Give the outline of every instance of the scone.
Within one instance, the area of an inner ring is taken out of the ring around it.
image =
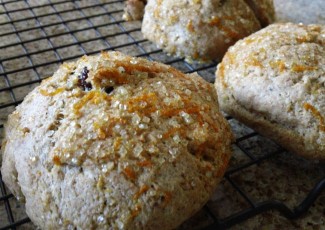
[[[214,1],[210,0],[163,0],[149,0],[146,6],[142,26],[142,32],[145,38],[153,42],[168,53],[192,60],[207,61],[215,59],[221,59],[228,48],[238,40],[262,28],[259,19],[262,19],[262,25],[271,23],[274,18],[274,9],[272,0],[255,1],[256,0],[247,0],[248,4],[243,0],[229,0],[225,1],[217,0]]]
[[[215,85],[218,93],[220,106],[222,110],[250,126],[260,133],[274,140],[292,152],[313,159],[325,159],[325,25],[307,25],[286,23],[272,25],[238,42],[232,47],[228,51],[217,69]]]
[[[213,85],[205,81],[196,74],[186,75],[169,66],[139,58],[130,57],[117,52],[105,52],[98,56],[85,56],[76,62],[63,64],[54,75],[32,91],[10,116],[5,127],[6,134],[2,149],[3,153],[2,177],[9,189],[17,196],[25,199],[27,214],[36,225],[45,229],[173,229],[200,209],[209,198],[226,169],[230,155],[231,132],[227,122],[218,111],[217,98]]]

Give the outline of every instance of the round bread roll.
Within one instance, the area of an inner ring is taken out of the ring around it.
[[[274,140],[287,149],[297,154],[314,159],[325,159],[325,25],[307,25],[286,23],[272,25],[238,42],[230,48],[217,68],[215,84],[219,97],[220,108],[262,134]]]
[[[209,0],[166,0],[162,1],[158,0],[149,0],[146,6],[142,26],[142,32],[145,38],[155,43],[165,51],[171,54],[187,58],[189,60],[209,61],[215,59],[222,58],[229,46],[233,44],[238,40],[260,29],[261,25],[258,19],[263,18],[263,24],[272,22],[274,15],[273,0],[265,0],[257,2],[251,0],[249,5],[243,0],[230,0],[226,1],[216,0],[215,1]],[[253,6],[259,16],[257,18],[254,12],[249,6]]]
[[[186,75],[169,66],[139,58],[130,57],[117,52],[105,52],[98,56],[85,56],[76,62],[63,64],[54,75],[32,91],[9,117],[5,129],[6,133],[2,148],[3,153],[2,178],[13,193],[26,201],[26,211],[31,220],[42,229],[173,229],[200,209],[207,201],[225,172],[231,152],[230,145],[232,135],[228,123],[218,110],[217,97],[213,85],[205,81],[196,74]]]

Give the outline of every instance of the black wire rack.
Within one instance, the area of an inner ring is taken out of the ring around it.
[[[118,50],[133,56],[144,57],[150,60],[159,61],[173,66],[184,72],[198,72],[206,81],[213,82],[215,68],[218,62],[204,64],[188,63],[183,59],[166,55],[153,44],[142,38],[140,21],[126,22],[122,19],[124,2],[120,0],[73,1],[51,0],[30,0],[10,1],[1,0],[0,5],[0,133],[2,133],[6,118],[31,90],[35,87],[45,78],[52,75],[61,63],[76,59],[83,55],[97,54],[102,50]],[[269,218],[279,226],[301,227],[306,226],[325,226],[325,199],[323,191],[325,187],[325,173],[324,164],[308,161],[290,154],[271,141],[262,137],[255,132],[234,119],[227,117],[236,135],[236,141],[233,146],[234,152],[230,167],[215,194],[199,213],[183,224],[179,229],[225,229],[230,227],[259,226],[270,224]],[[6,187],[1,178],[0,173],[0,229],[36,229],[24,212],[24,205],[18,202]]]

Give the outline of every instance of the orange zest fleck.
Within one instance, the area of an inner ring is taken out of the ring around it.
[[[238,33],[237,32],[232,30],[227,27],[223,26],[221,26],[220,29],[224,31],[227,35],[229,37],[238,40],[236,39],[240,39],[242,36]]]
[[[263,66],[261,62],[259,61],[258,60],[256,57],[250,57],[252,58],[248,59],[249,60],[245,62],[245,64],[254,66],[263,68]]]
[[[136,175],[135,171],[130,167],[128,166],[124,168],[123,171],[123,172],[126,176],[128,178],[132,180],[135,180],[136,179]]]
[[[219,77],[222,84],[225,89],[226,87],[227,89],[228,85],[225,81],[225,67],[223,63],[220,63],[218,69],[218,73],[219,71],[218,77]]]
[[[122,138],[118,137],[114,140],[113,149],[114,147],[114,151],[117,151],[120,147],[122,142]]]
[[[146,185],[143,185],[137,193],[135,193],[135,196],[134,194],[133,199],[137,199],[143,194],[148,191],[150,187]]]
[[[142,160],[144,161],[137,162],[137,165],[141,167],[152,167],[153,164],[152,163],[150,160]]]
[[[97,131],[98,138],[102,140],[112,135],[112,130],[115,125],[119,123],[120,124],[126,124],[126,120],[122,118],[110,118],[110,122],[109,123],[101,122],[94,122],[93,126],[95,131]],[[120,146],[115,146],[116,148]],[[120,145],[120,142],[119,143]]]
[[[190,21],[188,22],[186,27],[188,31],[192,33],[195,32],[192,20],[188,20]]]
[[[219,26],[221,22],[220,18],[213,16],[215,17],[211,17],[213,18],[209,21],[209,25],[212,26]]]
[[[229,62],[231,65],[235,63],[235,61],[236,57],[234,53],[230,52],[227,52],[227,54],[225,56],[228,58]]]
[[[296,40],[298,43],[302,43],[309,42],[312,40],[311,36],[306,36],[302,37],[297,37]]]
[[[58,94],[64,91],[66,89],[62,88],[58,88],[52,92],[49,92],[43,89],[40,89],[40,93],[44,96],[53,96]]]
[[[140,205],[137,205],[131,212],[131,217],[132,219],[138,216],[141,210],[142,209]]]
[[[318,119],[320,124],[319,129],[324,132],[325,132],[325,120],[321,113],[313,106],[312,105],[308,103],[304,103],[304,105],[303,106],[306,111],[311,112],[312,115],[317,119]]]
[[[243,41],[247,44],[248,44],[252,43],[256,41],[256,38],[247,38]]]
[[[73,105],[74,112],[75,114],[79,114],[82,107],[89,102],[90,102],[97,105],[98,104],[102,101],[110,102],[111,101],[111,97],[105,93],[98,91],[90,91],[81,98],[78,102]]]
[[[130,64],[131,59],[128,61],[115,61],[115,68],[118,67],[123,67],[125,71],[125,73],[130,74],[132,74],[136,72],[156,73],[165,72],[169,72],[169,71],[174,73],[178,76],[180,72],[173,68],[172,67],[166,68],[161,67],[154,63],[150,63],[150,65],[146,63],[143,63],[143,61],[137,61],[137,64]]]
[[[121,81],[121,83],[127,82],[126,78],[125,80],[125,75],[131,75],[137,72],[154,73],[170,73],[177,77],[184,78],[184,74],[182,73],[178,70],[170,66],[162,65],[155,62],[149,62],[144,59],[139,58],[135,60],[136,64],[131,64],[132,59],[129,57],[125,57],[124,60],[114,60],[114,64],[115,64],[114,68],[103,68],[101,73],[97,76],[94,77],[102,78],[106,78],[110,79],[111,78],[110,73],[113,73],[113,77],[112,81],[115,78],[119,79],[116,81]],[[123,67],[125,72],[121,73],[112,72],[110,71],[118,69],[118,67]],[[102,52],[101,55],[106,58],[110,59],[109,53],[106,52]]]
[[[109,79],[114,81],[116,85],[117,84],[124,84],[128,83],[127,75],[120,72],[118,69],[114,68],[103,68],[99,69],[94,77],[94,78],[96,81],[104,79]]]
[[[175,116],[182,112],[182,111],[188,113],[188,114],[192,114],[197,116],[196,118],[199,124],[202,125],[203,125],[204,122],[202,121],[204,120],[202,115],[201,115],[200,111],[207,111],[207,107],[195,105],[188,100],[189,99],[183,98],[184,108],[168,108],[161,111],[161,115],[166,117],[170,117]]]
[[[103,176],[101,175],[100,175],[96,185],[98,187],[96,188],[102,190],[103,189],[105,185],[105,181]]]
[[[193,58],[196,59],[198,59],[200,56],[199,52],[196,50],[193,54]]]
[[[58,155],[54,155],[52,159],[54,164],[58,166],[61,166],[62,164],[60,157]]]
[[[239,33],[235,31],[234,31],[227,27],[223,25],[221,19],[217,17],[214,16],[209,22],[208,25],[213,26],[215,26],[222,31],[224,31],[228,37],[235,39],[240,39],[241,37]],[[226,18],[224,19],[228,20],[231,18]]]
[[[285,69],[286,69],[285,64],[283,61],[279,60],[280,61],[273,61],[269,63],[272,68],[277,68],[281,74]]]
[[[227,154],[223,154],[221,157],[219,165],[220,165],[220,166],[216,172],[215,175],[217,177],[221,177],[225,172],[228,167],[229,160],[230,158]]]
[[[104,139],[106,138],[106,133],[102,128],[98,128],[98,133],[97,131],[99,139],[103,140]]]
[[[177,133],[180,133],[182,135],[186,132],[181,128],[177,128],[175,127],[170,129],[165,133],[163,135],[163,139],[166,139],[172,136]]]
[[[146,93],[134,98],[131,98],[127,103],[129,112],[141,112],[146,115],[156,111],[157,110],[158,96],[154,93]],[[142,107],[141,104],[142,103],[146,102],[145,106]]]
[[[297,72],[312,71],[317,69],[317,67],[313,66],[297,65],[293,65],[291,69],[292,71]]]

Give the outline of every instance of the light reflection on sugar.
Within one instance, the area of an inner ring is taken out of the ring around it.
[[[101,214],[99,217],[98,215],[97,221],[98,223],[102,223],[104,220],[104,218]]]

